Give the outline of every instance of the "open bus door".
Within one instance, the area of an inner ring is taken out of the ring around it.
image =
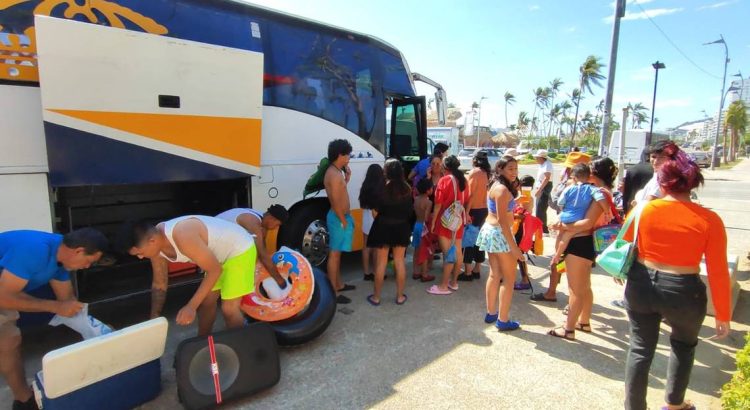
[[[424,96],[419,97],[405,97],[393,99],[391,108],[390,137],[388,143],[388,157],[399,158],[402,162],[406,176],[409,172],[420,159],[427,156],[427,143],[426,101]]]

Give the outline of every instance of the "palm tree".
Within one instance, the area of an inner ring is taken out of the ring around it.
[[[589,55],[579,69],[580,75],[580,79],[579,86],[580,92],[576,101],[576,113],[574,119],[574,123],[576,123],[578,118],[578,113],[580,106],[580,100],[583,93],[587,91],[592,95],[591,85],[593,84],[599,87],[603,86],[599,82],[606,77],[599,72],[605,65],[601,64],[600,58],[592,55]],[[574,125],[573,129],[572,142],[574,142],[575,138],[576,126]]]
[[[527,128],[529,124],[530,120],[528,116],[528,113],[524,111],[520,111],[518,115],[517,124],[517,128],[521,134],[522,133],[527,129]]]
[[[636,129],[640,129],[642,123],[647,121],[650,117],[647,115],[648,109],[641,102],[635,104],[629,103],[627,107],[631,114],[632,128]]]
[[[552,115],[552,111],[555,107],[554,103],[554,99],[556,96],[560,88],[563,84],[563,81],[559,78],[554,78],[550,83],[550,94],[549,99],[550,99],[549,103],[550,109],[550,118]],[[548,133],[548,136],[552,134],[553,122],[551,117],[550,120],[550,124]]]
[[[744,133],[747,127],[747,117],[746,108],[741,99],[730,104],[726,114],[725,123],[731,129],[730,148],[730,161],[734,161],[736,158],[736,153],[740,134]],[[724,155],[726,155],[727,148],[725,143],[724,150]]]
[[[534,95],[534,110],[531,119],[532,121],[531,126],[530,133],[535,131],[535,129],[539,129],[536,126],[537,121],[536,112],[538,108],[543,108],[547,100],[549,89],[545,88],[539,87],[532,91]]]
[[[516,100],[514,95],[508,91],[506,91],[504,95],[505,105],[505,123],[507,128],[508,126],[508,116],[507,111],[508,105],[513,105],[513,104]]]

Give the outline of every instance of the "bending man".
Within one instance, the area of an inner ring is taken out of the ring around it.
[[[278,229],[288,218],[288,212],[284,206],[278,204],[274,204],[264,213],[248,208],[236,208],[228,210],[217,215],[216,218],[222,219],[229,222],[238,224],[253,236],[255,245],[257,250],[257,258],[280,288],[283,289],[287,286],[287,282],[278,271],[271,258],[271,254],[267,251],[265,243],[266,237],[268,231]]]
[[[64,235],[27,230],[0,232],[0,326],[0,372],[6,380],[14,396],[14,401],[12,406],[13,410],[38,409],[26,379],[20,349],[22,340],[20,331],[16,324],[20,312],[48,312],[71,318],[83,308],[83,304],[76,300],[68,271],[88,268],[100,259],[103,251],[108,247],[107,239],[100,232],[90,228],[84,228]],[[52,287],[56,300],[39,299],[31,296],[27,293],[48,284]]]
[[[215,321],[218,298],[222,299],[221,308],[227,328],[243,327],[244,320],[240,307],[241,297],[250,293],[254,288],[256,249],[252,236],[239,226],[214,217],[193,215],[180,217],[153,225],[143,222],[124,225],[120,247],[131,255],[151,260],[153,273],[151,317],[159,317],[165,301],[168,282],[168,262],[187,262],[197,264],[206,274],[192,298],[177,314],[176,322],[180,325],[190,325],[198,315],[198,334],[202,336],[211,333]]]

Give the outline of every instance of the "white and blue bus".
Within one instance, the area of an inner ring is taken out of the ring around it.
[[[237,1],[225,0],[116,0],[85,3],[50,0],[0,2],[0,166],[0,230],[25,229],[65,232],[84,226],[98,227],[110,236],[125,219],[162,220],[184,214],[213,215],[231,207],[248,206],[262,210],[277,202],[290,209],[290,220],[269,240],[270,246],[287,245],[301,250],[315,265],[323,264],[327,251],[325,217],[329,205],[324,191],[303,199],[303,186],[327,152],[328,142],[341,137],[350,141],[353,147],[349,193],[359,235],[355,235],[354,249],[362,249],[361,218],[357,197],[367,167],[394,155],[410,162],[427,155],[425,98],[416,95],[415,79],[434,85],[440,118],[444,118],[445,93],[437,83],[410,71],[402,54],[390,44],[373,37]],[[79,297],[92,303],[148,291],[148,281],[126,281],[138,270],[150,275],[149,266],[120,254],[114,266],[94,268],[75,276]],[[188,275],[171,283],[197,280]]]

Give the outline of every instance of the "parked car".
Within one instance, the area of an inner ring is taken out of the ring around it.
[[[472,161],[477,149],[476,147],[464,147],[459,153],[457,157],[460,161],[460,165],[459,169],[463,171],[468,171],[472,169]],[[491,166],[494,165],[497,160],[499,160],[502,154],[499,150],[492,148],[480,148],[478,150],[487,152],[488,156],[488,160]]]
[[[707,152],[696,151],[689,154],[690,156],[697,165],[701,167],[710,167],[711,163],[711,154]]]

